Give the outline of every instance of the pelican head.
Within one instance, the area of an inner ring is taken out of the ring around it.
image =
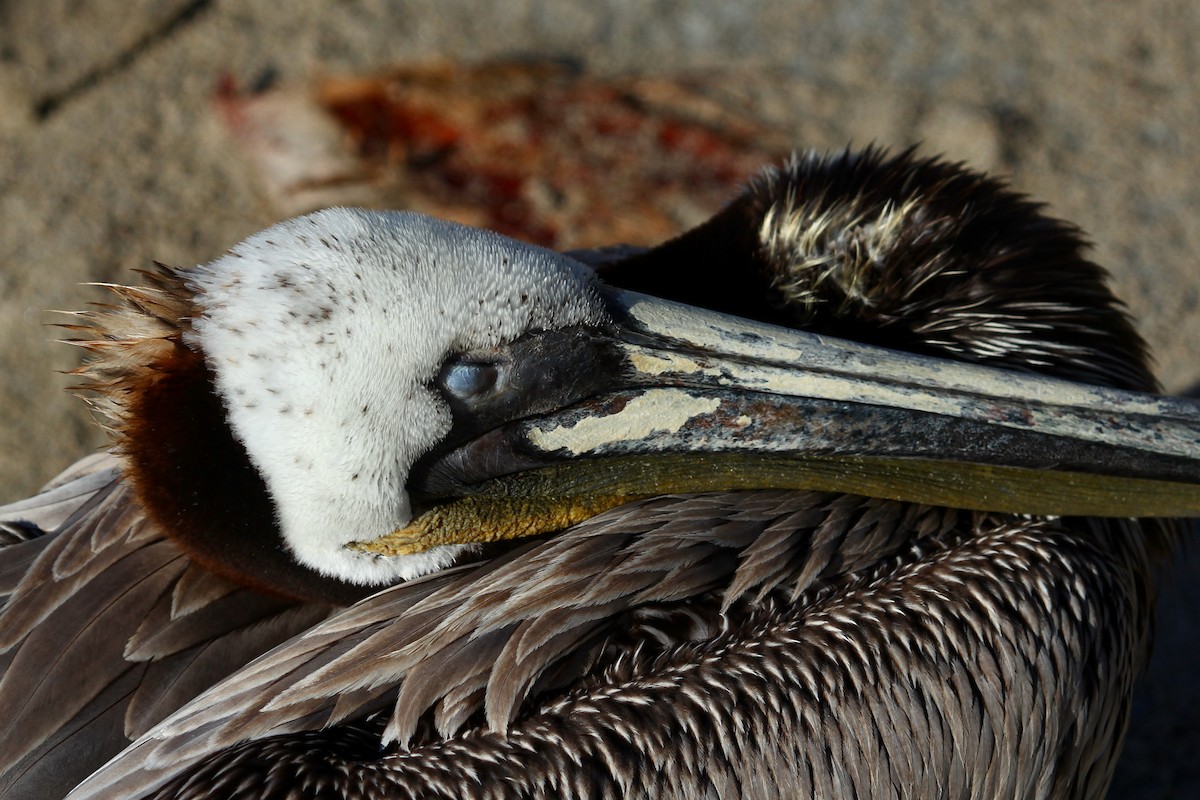
[[[488,543],[552,532],[632,499],[664,493],[775,487],[827,489],[985,510],[1054,514],[1177,514],[1193,505],[1198,414],[1185,403],[888,351],[725,315],[605,286],[589,267],[566,256],[487,232],[410,213],[333,209],[284,222],[251,237],[212,263],[187,270],[160,269],[147,289],[116,288],[127,307],[102,313],[89,347],[102,354],[83,370],[118,436],[129,475],[148,511],[209,568],[286,595],[346,599],[378,586],[441,570]],[[779,215],[766,215],[762,247],[778,249]]]
[[[305,566],[349,582],[374,585],[417,576],[447,566],[465,545],[437,546],[416,554],[389,559],[347,547],[352,541],[369,540],[403,527],[412,519],[412,505],[406,485],[414,461],[451,433],[452,415],[445,393],[470,397],[497,388],[485,385],[505,347],[528,331],[602,325],[607,319],[591,271],[566,257],[483,231],[414,214],[336,209],[281,223],[248,239],[221,258],[186,275],[198,311],[186,343],[203,352],[232,429],[265,482],[275,506],[281,532],[291,553]]]

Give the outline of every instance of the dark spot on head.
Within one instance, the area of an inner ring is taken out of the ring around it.
[[[357,472],[352,474],[351,479],[352,481],[356,481],[359,477],[359,473]]]
[[[362,406],[361,413],[366,414],[368,410],[369,406],[369,404],[365,404]]]
[[[331,248],[329,241],[324,238],[319,238],[320,243],[327,248]]]

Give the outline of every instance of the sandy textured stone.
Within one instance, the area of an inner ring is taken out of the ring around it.
[[[30,71],[16,64],[0,61],[0,141],[27,133],[36,123],[36,118],[32,93],[28,87]]]
[[[50,106],[67,101],[74,95],[90,91],[111,73],[122,68],[147,45],[169,34],[176,26],[187,23],[191,14],[207,5],[206,0],[41,0],[36,3],[9,3],[0,11],[10,32],[6,46],[13,59],[29,69],[41,105]]]
[[[1200,253],[1200,96],[1194,88],[1200,69],[1200,5],[1186,0],[1147,0],[1122,4],[1020,0],[1002,5],[941,0],[766,0],[756,3],[613,0],[606,3],[530,0],[502,3],[295,0],[284,14],[271,2],[57,0],[49,3],[0,2],[0,387],[0,498],[21,495],[100,442],[81,407],[61,390],[76,354],[54,343],[46,308],[76,308],[101,296],[82,281],[122,279],[154,259],[183,264],[212,259],[237,240],[273,221],[274,212],[213,112],[215,89],[224,75],[246,84],[270,74],[286,84],[440,58],[475,60],[514,55],[575,58],[601,74],[647,73],[709,76],[734,103],[790,134],[797,147],[831,148],[873,142],[898,148],[923,139],[930,148],[1010,176],[1012,183],[1084,228],[1155,351],[1163,384],[1175,391],[1200,379],[1200,281],[1195,254]],[[1147,798],[1200,796],[1200,728],[1192,644],[1200,627],[1200,571],[1193,560],[1167,605],[1159,662],[1135,709],[1134,734],[1113,796]]]
[[[931,152],[946,154],[951,159],[963,162],[976,170],[992,173],[1002,168],[1003,150],[1001,140],[1001,121],[984,109],[958,104],[937,104],[924,114],[917,127],[917,139]]]

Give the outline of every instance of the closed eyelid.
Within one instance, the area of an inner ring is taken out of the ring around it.
[[[448,363],[443,367],[439,381],[446,390],[453,395],[462,399],[467,399],[481,395],[495,387],[499,376],[499,368],[497,364],[489,362],[455,360]]]

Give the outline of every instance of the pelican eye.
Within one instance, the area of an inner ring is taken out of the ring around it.
[[[492,390],[496,386],[499,376],[498,366],[492,363],[469,361],[451,361],[443,366],[439,381],[449,394],[463,400],[467,400],[478,397]]]

